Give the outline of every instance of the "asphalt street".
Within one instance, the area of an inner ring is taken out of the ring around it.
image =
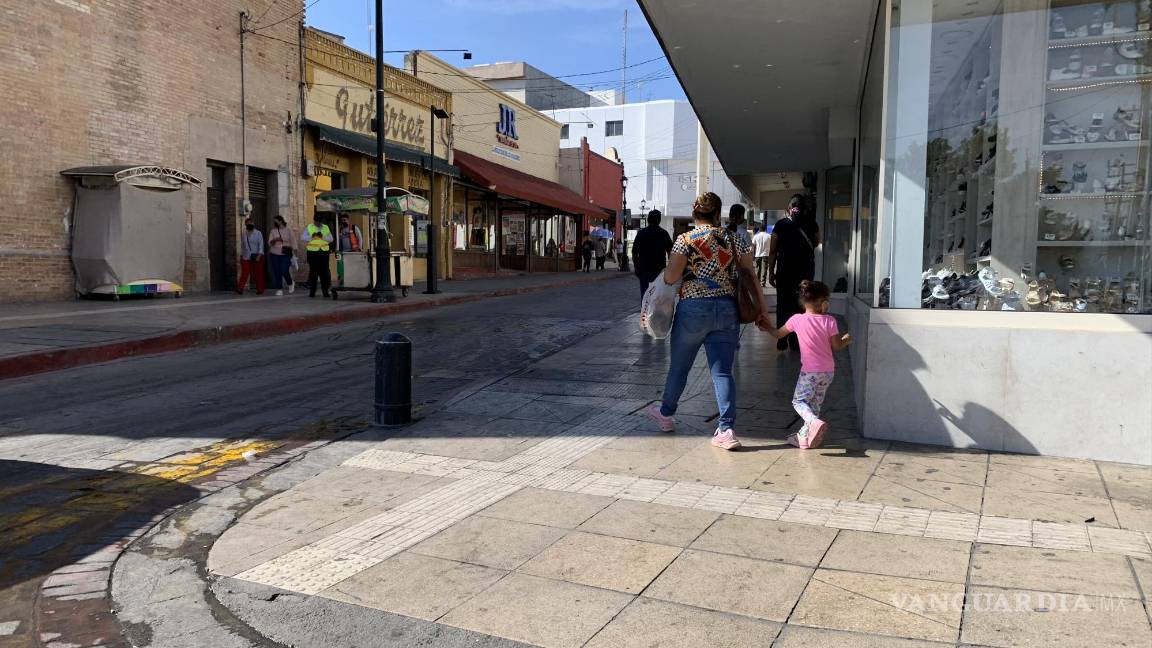
[[[412,339],[414,350],[414,401],[418,415],[462,389],[506,376],[604,329],[636,309],[635,281],[622,280],[441,308],[410,315],[320,329],[298,334],[89,366],[0,383],[0,587],[0,623],[21,622],[12,634],[0,637],[0,648],[38,645],[32,634],[36,592],[51,571],[101,549],[100,540],[112,531],[130,528],[170,505],[193,500],[200,495],[193,486],[229,466],[282,447],[328,438],[335,439],[365,428],[372,413],[374,341],[386,333],[399,332]]]

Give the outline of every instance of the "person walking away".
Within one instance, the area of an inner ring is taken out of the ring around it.
[[[605,265],[607,247],[603,238],[597,237],[595,241],[594,246],[596,261],[596,269],[599,271],[604,269]]]
[[[359,227],[350,224],[348,215],[344,214],[340,214],[339,218],[340,228],[340,252],[356,252],[361,251],[363,238]]]
[[[646,293],[649,286],[664,270],[667,265],[667,259],[673,248],[673,242],[667,231],[660,226],[662,215],[659,210],[653,209],[648,214],[648,225],[638,232],[633,242],[632,257],[635,275],[639,278],[641,297]]]
[[[322,220],[320,216],[316,214],[312,223],[307,226],[302,233],[301,240],[306,242],[306,255],[309,268],[309,279],[310,297],[315,297],[318,284],[324,297],[329,297],[331,282],[331,271],[329,263],[330,251],[330,244],[334,241],[330,228]]]
[[[587,273],[590,272],[592,258],[594,250],[594,245],[590,239],[585,239],[581,247],[581,254],[583,262],[583,271]]]
[[[736,299],[736,263],[752,271],[752,259],[747,246],[719,225],[721,200],[715,193],[709,192],[698,197],[693,206],[694,228],[678,237],[674,243],[670,260],[661,280],[670,285],[682,281],[671,333],[670,363],[661,402],[648,406],[644,411],[664,432],[675,431],[674,415],[701,346],[705,348],[712,377],[719,414],[717,428],[711,441],[713,446],[727,450],[737,450],[741,445],[734,432],[736,386],[732,371],[740,330],[740,324]],[[766,320],[767,314],[762,296],[757,290],[760,314],[758,320]]]
[[[283,296],[285,287],[290,295],[295,289],[295,284],[291,274],[291,266],[294,253],[293,244],[295,240],[293,232],[287,226],[286,221],[280,214],[274,218],[274,226],[268,236],[268,259],[271,271],[273,287],[276,291],[276,296]]]
[[[752,244],[754,252],[757,274],[761,287],[765,287],[767,283],[771,237],[768,233],[759,227],[756,227],[755,233],[752,237]]]
[[[265,242],[262,233],[257,229],[250,218],[246,218],[244,222],[244,230],[241,235],[240,248],[240,257],[241,273],[235,289],[238,294],[243,294],[248,285],[250,276],[254,275],[257,294],[262,295],[265,291],[264,261],[265,249]]]
[[[727,228],[730,232],[739,238],[745,245],[750,246],[752,245],[751,235],[748,233],[746,223],[746,210],[744,206],[740,204],[734,204],[730,207],[729,216],[729,222]]]
[[[794,334],[799,340],[802,365],[792,400],[793,406],[804,422],[799,432],[790,435],[787,440],[792,445],[802,449],[819,448],[828,430],[828,424],[819,417],[827,390],[835,376],[835,364],[833,352],[845,349],[852,342],[849,334],[840,335],[836,319],[827,313],[830,302],[830,290],[821,282],[802,280],[798,288],[800,300],[804,308],[804,313],[792,315],[784,325],[778,328],[771,326],[766,317],[757,323],[759,327],[779,339]]]
[[[768,283],[777,290],[777,308],[776,327],[783,326],[792,315],[803,312],[797,297],[800,281],[814,279],[815,249],[820,243],[818,227],[812,218],[803,211],[804,197],[796,193],[791,199],[785,216],[775,224],[771,235],[768,265]],[[792,335],[777,341],[777,350],[800,350],[796,335]]]

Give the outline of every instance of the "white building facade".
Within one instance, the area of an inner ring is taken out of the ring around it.
[[[635,216],[632,228],[642,227],[641,212],[656,208],[664,214],[662,226],[670,232],[683,230],[690,221],[692,204],[699,190],[696,174],[696,156],[699,126],[696,115],[688,101],[661,100],[650,102],[548,111],[542,111],[562,124],[561,148],[579,148],[582,138],[587,138],[591,151],[612,158],[612,148],[623,164],[628,183],[626,194],[627,207]],[[724,202],[726,214],[728,205],[739,202],[749,206],[749,201],[729,179],[710,148],[708,189],[718,194]]]

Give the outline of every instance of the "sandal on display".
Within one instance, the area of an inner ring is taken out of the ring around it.
[[[1042,303],[1042,299],[1039,288],[1039,285],[1037,281],[1033,280],[1027,284],[1028,290],[1025,296],[1025,302],[1030,306],[1037,306]]]
[[[1060,256],[1058,260],[1058,263],[1063,270],[1073,270],[1076,266],[1076,262],[1074,258],[1070,255],[1065,254]]]

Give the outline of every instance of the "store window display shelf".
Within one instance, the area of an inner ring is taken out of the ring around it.
[[[1145,74],[1116,76],[1082,77],[1076,79],[1048,81],[1047,85],[1048,89],[1056,91],[1066,91],[1092,89],[1115,85],[1138,84],[1152,83],[1152,74],[1146,72]]]
[[[1073,38],[1050,39],[1049,44],[1049,49],[1060,49],[1074,47],[1080,47],[1103,46],[1152,40],[1152,31],[1137,31],[1124,34],[1102,35]]]
[[[1121,199],[1137,199],[1144,198],[1144,194],[1134,193],[1047,193],[1041,192],[1039,195],[1041,199],[1048,200],[1098,200]]]
[[[1148,240],[1132,240],[1104,241],[1040,241],[1036,243],[1037,247],[1068,247],[1072,248],[1089,247],[1137,247],[1150,244]]]
[[[1141,139],[1139,140],[1129,140],[1086,142],[1062,144],[1047,144],[1043,145],[1043,150],[1047,152],[1076,151],[1088,151],[1112,149],[1126,149],[1137,148],[1149,145],[1149,140]]]

